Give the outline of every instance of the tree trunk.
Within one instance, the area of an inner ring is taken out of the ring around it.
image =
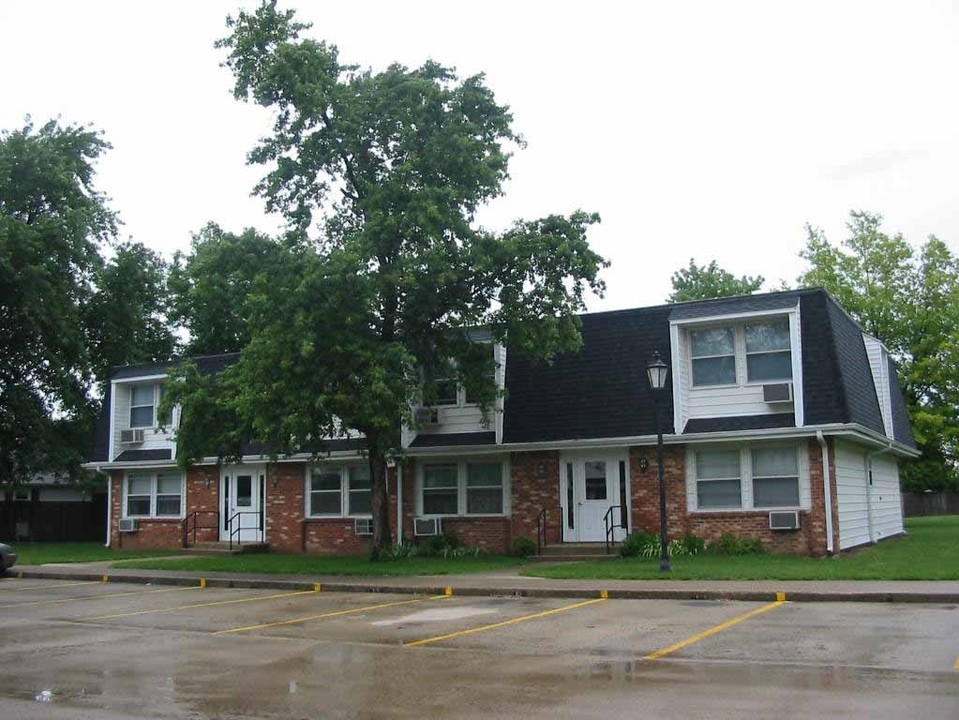
[[[390,508],[387,484],[387,473],[386,460],[382,453],[375,448],[376,443],[370,443],[369,459],[371,480],[373,535],[371,554],[373,559],[378,559],[381,552],[392,544],[392,538],[390,524]]]

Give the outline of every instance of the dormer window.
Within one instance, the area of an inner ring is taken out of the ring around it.
[[[165,394],[165,388],[162,382],[153,382],[149,383],[138,383],[130,386],[130,405],[129,428],[150,428],[155,427],[157,418],[156,411]],[[168,413],[165,417],[159,419],[161,425],[168,426],[172,424],[172,413]]]
[[[735,325],[702,327],[689,330],[689,341],[692,383],[693,387],[702,387],[792,380],[792,361],[790,324],[788,318],[777,318],[772,320],[752,321]]]

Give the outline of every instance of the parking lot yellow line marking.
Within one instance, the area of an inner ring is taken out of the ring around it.
[[[111,593],[103,595],[87,596],[74,596],[52,600],[39,601],[23,603],[17,603],[0,606],[4,608],[28,607],[81,601],[96,600],[139,595],[163,593],[192,590],[198,589],[198,586],[190,586],[188,587],[180,587],[159,589],[144,591],[131,591]]]
[[[211,632],[216,635],[236,633],[286,625],[298,624],[321,619],[359,613],[362,612],[417,603],[432,600],[446,599],[447,595],[441,595],[411,600],[397,601],[337,611],[333,611],[309,616],[248,626],[233,628]]]
[[[89,622],[109,619],[170,612],[189,609],[200,608],[257,601],[275,599],[307,594],[316,594],[312,589],[304,591],[294,591],[270,595],[190,604],[166,608],[128,612],[76,619],[80,622]],[[193,587],[199,590],[199,585]]]
[[[95,584],[100,584],[100,581],[78,581],[76,582],[64,583],[49,585],[31,585],[26,587],[0,588],[0,590],[7,592],[21,592],[42,589],[50,589],[77,586]]]
[[[778,600],[764,606],[745,613],[688,638],[675,644],[656,651],[645,656],[644,659],[655,660],[681,649],[736,625],[752,617],[769,611],[783,605],[785,601]]]
[[[958,655],[956,661],[954,664],[953,669],[955,670],[959,670],[959,657]]]
[[[783,591],[777,591],[776,596],[776,601],[779,602],[785,602],[787,598],[786,597],[786,593]]]
[[[508,626],[522,622],[539,618],[606,601],[606,597],[593,599],[554,609],[482,626],[452,633],[405,643],[407,647],[421,646],[427,644]]]

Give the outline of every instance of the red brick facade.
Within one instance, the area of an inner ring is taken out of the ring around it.
[[[670,538],[680,538],[689,531],[709,541],[727,533],[740,538],[760,538],[771,552],[819,555],[827,554],[820,444],[813,438],[807,443],[812,509],[801,512],[801,530],[786,532],[769,530],[768,511],[687,512],[685,446],[666,446],[664,458]],[[492,553],[507,552],[515,538],[525,536],[535,540],[540,512],[546,507],[547,543],[561,543],[560,451],[512,452],[509,513],[503,516],[443,517],[443,530],[466,543]],[[353,517],[307,518],[306,463],[279,463],[268,467],[265,492],[266,539],[273,551],[327,554],[364,554],[370,537],[356,535]],[[658,533],[660,525],[658,472],[655,447],[630,448],[631,528]],[[182,544],[185,523],[177,519],[142,519],[137,533],[119,533],[118,522],[122,515],[124,473],[117,471],[112,474],[111,541],[114,547],[141,548],[176,548]],[[196,467],[187,472],[185,510],[188,518],[197,512],[197,541],[217,540],[222,500],[218,468]],[[413,540],[413,523],[417,506],[416,462],[408,459],[403,467],[403,538]],[[838,550],[838,517],[834,452],[829,446],[833,516],[833,549]],[[389,472],[390,526],[396,528],[396,470]]]

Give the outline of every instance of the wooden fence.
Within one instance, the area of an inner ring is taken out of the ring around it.
[[[906,492],[902,493],[903,512],[905,517],[959,514],[959,492],[938,491],[940,492]]]

